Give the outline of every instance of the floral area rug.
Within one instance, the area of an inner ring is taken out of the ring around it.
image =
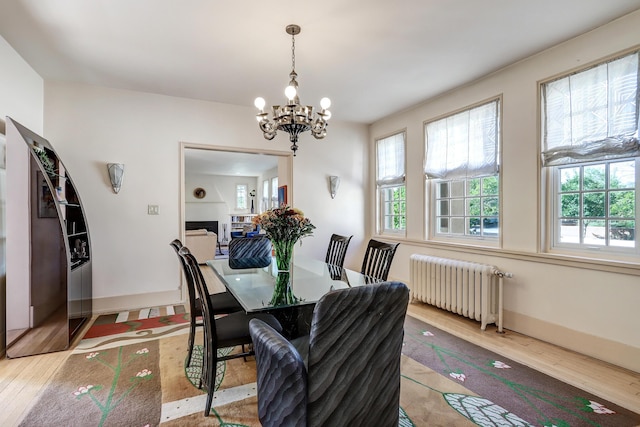
[[[218,365],[215,396],[210,416],[203,417],[206,395],[198,388],[202,357],[202,346],[196,345],[191,366],[185,367],[188,323],[153,325],[153,327],[83,339],[60,369],[22,422],[21,426],[63,425],[68,426],[241,426],[258,427],[255,362],[254,358],[229,360]],[[400,426],[526,426],[530,425],[583,426],[628,426],[640,424],[639,416],[523,366],[456,338],[414,318],[407,317],[401,371]],[[236,349],[223,349],[228,353]],[[196,342],[202,343],[201,335]]]
[[[505,425],[510,426],[640,426],[640,415],[556,379],[458,338],[408,315],[405,324],[405,340],[403,352],[419,363],[471,390],[478,398],[460,393],[450,393],[440,390],[428,383],[422,384],[425,389],[441,392],[441,397],[463,416],[481,426]]]

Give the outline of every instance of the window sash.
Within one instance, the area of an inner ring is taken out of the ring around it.
[[[552,244],[554,248],[583,249],[588,252],[596,249],[601,253],[623,254],[638,253],[639,249],[636,234],[640,213],[637,209],[639,197],[636,184],[640,181],[640,158],[630,158],[625,160],[606,161],[598,163],[573,164],[551,169],[554,192],[552,200],[554,223]]]
[[[377,186],[386,186],[403,184],[405,180],[405,132],[400,133],[381,139],[377,140],[376,144],[377,156]]]
[[[247,200],[248,186],[245,184],[239,184],[237,185],[236,186],[236,209],[247,209]]]
[[[500,103],[498,99],[489,102],[426,124],[424,129],[426,148],[424,173],[427,178],[446,179],[474,178],[498,173],[498,155]]]
[[[543,134],[542,161],[544,166],[556,166],[595,160],[607,160],[640,156],[640,145],[638,139],[638,130],[639,116],[638,109],[639,99],[638,82],[640,78],[639,69],[639,51],[629,55],[615,59],[541,85]]]
[[[406,189],[404,185],[397,185],[395,186],[384,186],[379,189],[380,199],[380,218],[382,231],[388,233],[402,233],[406,231]]]

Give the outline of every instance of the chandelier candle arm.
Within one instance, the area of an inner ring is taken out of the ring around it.
[[[266,101],[261,97],[256,98],[254,104],[259,111],[256,117],[260,128],[265,139],[271,140],[276,136],[278,129],[290,134],[291,149],[295,157],[298,147],[298,136],[302,133],[310,130],[312,135],[317,139],[323,139],[326,135],[327,122],[331,116],[329,109],[331,102],[328,97],[322,98],[320,102],[321,110],[314,116],[313,107],[300,105],[297,77],[295,70],[295,36],[301,32],[301,28],[297,25],[288,25],[285,32],[292,36],[292,68],[289,85],[285,88],[285,95],[289,101],[284,106],[276,105],[272,106],[272,117],[268,118],[270,114],[264,111]]]

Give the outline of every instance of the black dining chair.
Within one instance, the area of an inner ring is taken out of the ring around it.
[[[194,344],[196,327],[200,327],[204,324],[198,320],[202,315],[201,301],[197,297],[193,277],[184,259],[178,252],[184,247],[179,239],[175,239],[169,244],[175,251],[179,258],[186,281],[189,299],[190,315],[190,331],[188,341],[188,354],[186,362],[186,366],[190,366]],[[214,314],[219,315],[242,311],[242,307],[230,292],[224,291],[225,292],[215,293],[211,295],[214,310]]]
[[[327,250],[325,261],[328,264],[339,267],[343,267],[346,254],[350,241],[353,236],[344,236],[336,234],[332,234]]]
[[[324,295],[314,308],[310,335],[307,339],[288,341],[279,333],[260,321],[252,320],[250,326],[256,357],[259,419],[263,427],[298,426],[374,426],[397,427],[399,421],[400,365],[404,331],[404,323],[409,297],[409,290],[405,284],[398,282],[385,282],[332,291]]]
[[[361,273],[376,281],[386,281],[388,277],[389,272],[396,250],[400,243],[386,243],[371,239],[368,244],[362,264]]]
[[[271,264],[272,256],[272,242],[264,235],[256,235],[258,236],[236,238],[230,241],[228,246],[229,260],[229,266],[234,269],[253,268],[258,268],[265,267]]]
[[[258,319],[267,324],[275,330],[282,332],[282,326],[273,315],[264,313],[250,314],[243,312],[234,312],[216,319],[214,303],[196,259],[186,247],[182,247],[178,254],[184,259],[192,277],[201,303],[204,329],[204,356],[199,388],[204,387],[207,393],[204,415],[208,416],[212,405],[212,401],[215,390],[217,364],[222,361],[249,356],[255,354],[253,348],[245,350],[246,345],[252,344],[249,328],[249,322],[253,319]],[[241,345],[243,351],[222,356],[218,355],[218,349],[227,348]]]

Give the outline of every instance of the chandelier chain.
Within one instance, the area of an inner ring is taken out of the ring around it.
[[[296,35],[292,34],[292,71],[295,71],[295,36]]]

